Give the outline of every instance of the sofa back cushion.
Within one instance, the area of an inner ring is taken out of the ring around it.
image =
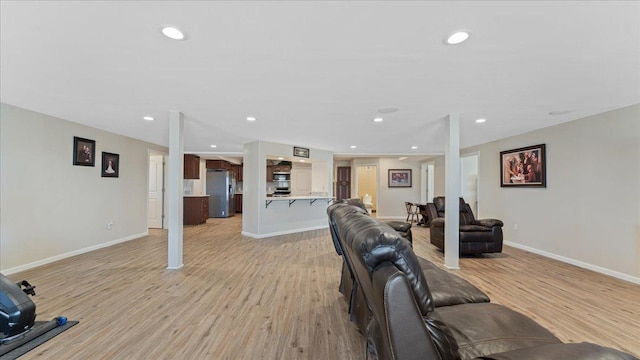
[[[333,215],[338,236],[342,241],[346,251],[351,254],[354,270],[366,296],[366,292],[371,290],[371,274],[378,265],[386,261],[393,263],[397,268],[404,272],[411,287],[414,296],[422,314],[425,315],[434,309],[433,301],[425,278],[419,262],[412,249],[411,244],[388,225],[377,220],[360,211],[352,210],[356,207],[345,204],[336,203],[330,206],[329,212]]]

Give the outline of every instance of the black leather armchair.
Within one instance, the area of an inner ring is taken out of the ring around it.
[[[459,251],[461,255],[477,254],[484,253],[498,253],[502,252],[503,240],[503,231],[502,233],[503,221],[496,219],[480,219],[476,220],[470,207],[461,197],[460,199],[460,218],[459,222],[460,230],[460,240]],[[430,232],[430,242],[439,248],[444,251],[444,229],[445,197],[435,197],[432,203],[427,203],[427,210],[431,221]]]

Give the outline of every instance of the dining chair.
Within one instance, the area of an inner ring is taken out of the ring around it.
[[[418,213],[417,206],[414,210],[414,204],[411,202],[405,202],[406,212],[407,210],[407,216],[406,221],[408,221],[413,222],[416,218],[416,222],[418,218]]]

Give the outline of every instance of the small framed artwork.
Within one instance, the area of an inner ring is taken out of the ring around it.
[[[293,154],[294,156],[299,157],[309,158],[309,149],[307,148],[298,147],[294,147]]]
[[[388,188],[397,187],[412,187],[412,169],[388,169]]]
[[[77,137],[74,136],[73,149],[73,165],[86,166],[95,166],[95,141],[93,140]]]
[[[102,177],[108,177],[119,178],[119,154],[110,153],[102,152]]]
[[[501,174],[501,187],[546,187],[546,167],[545,144],[542,144],[510,150],[500,151]]]

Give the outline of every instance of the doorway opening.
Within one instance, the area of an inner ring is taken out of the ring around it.
[[[362,200],[370,214],[376,214],[377,211],[378,179],[377,165],[359,165],[356,170],[357,186],[357,197]]]
[[[478,174],[478,167],[479,155],[476,153],[467,155],[461,157],[461,177],[460,181],[461,187],[461,195],[470,206],[475,216],[479,216],[478,212],[479,208],[478,203],[479,198],[478,189],[479,188],[478,181],[479,181]]]
[[[148,228],[159,229],[167,229],[166,214],[165,187],[165,169],[167,161],[167,157],[166,154],[149,150],[148,195],[148,207],[147,211],[148,215]]]

